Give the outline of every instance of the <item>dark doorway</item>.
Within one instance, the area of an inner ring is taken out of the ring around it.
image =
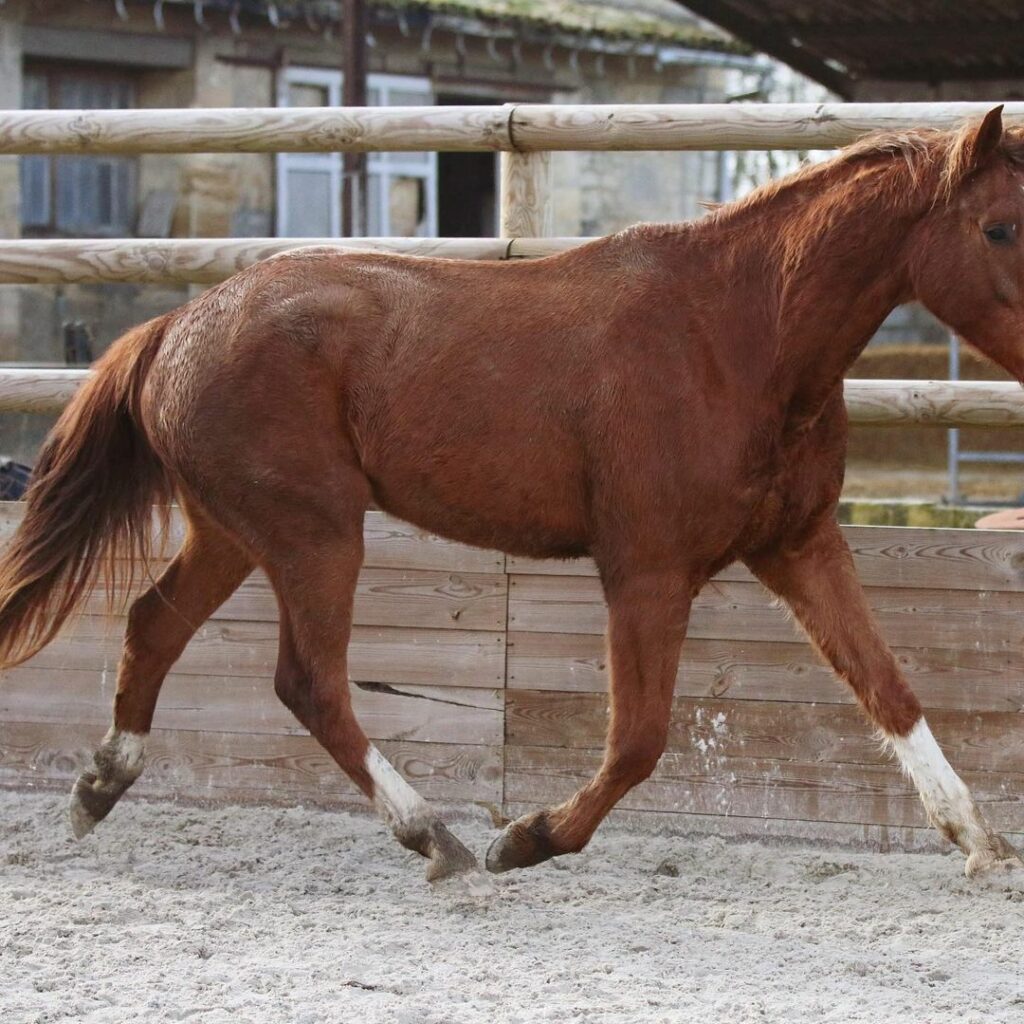
[[[438,153],[438,232],[441,237],[494,237],[497,233],[497,155],[490,152],[473,152],[469,153]],[[438,104],[500,104],[502,100],[474,96],[438,94],[437,99]]]

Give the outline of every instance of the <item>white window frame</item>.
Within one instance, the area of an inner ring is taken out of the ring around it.
[[[341,211],[342,161],[340,153],[278,153],[277,157],[276,178],[276,232],[279,237],[290,237],[287,224],[289,171],[293,169],[328,171],[330,175],[330,188],[333,199],[331,204],[329,233],[331,237],[341,236]],[[326,89],[328,106],[341,106],[341,72],[323,69],[288,67],[278,76],[277,95],[277,104],[280,108],[289,106],[289,85],[294,84],[322,87]]]
[[[437,153],[430,152],[427,160],[411,160],[408,153],[367,153],[367,176],[379,180],[377,218],[385,238],[391,231],[389,203],[391,177],[414,177],[424,181],[425,209],[420,232],[426,238],[437,234],[438,205],[437,184]],[[292,169],[327,170],[330,174],[331,195],[330,228],[332,237],[341,237],[341,205],[344,156],[340,153],[279,153],[277,158],[276,209],[276,229],[279,237],[289,237],[287,220],[288,172]],[[289,85],[308,85],[326,89],[328,106],[341,106],[343,74],[340,70],[289,66],[278,77],[277,100],[279,108],[288,106]],[[367,80],[368,89],[378,90],[381,106],[388,106],[392,90],[419,91],[432,103],[433,92],[430,80],[422,77],[387,74],[370,74]]]

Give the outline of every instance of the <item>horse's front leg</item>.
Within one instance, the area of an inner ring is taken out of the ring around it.
[[[534,865],[555,856],[582,850],[601,822],[623,795],[651,774],[665,747],[681,644],[684,638],[691,600],[691,582],[683,573],[639,574],[615,583],[606,583],[605,592],[609,610],[610,718],[604,760],[596,776],[565,803],[557,807],[532,813],[512,823],[492,844],[486,855],[486,867],[494,873]]]
[[[872,722],[876,724],[916,786],[931,823],[967,854],[966,873],[969,878],[991,868],[1024,863],[1010,844],[987,825],[963,780],[952,769],[931,733],[919,703],[880,634],[855,573],[852,557],[839,527],[829,515],[791,544],[787,542],[744,559],[766,586],[786,600],[809,637],[851,689]]]

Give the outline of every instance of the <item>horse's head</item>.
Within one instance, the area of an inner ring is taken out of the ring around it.
[[[938,180],[937,201],[917,224],[911,237],[910,274],[914,297],[967,341],[1024,383],[1024,134],[1003,130],[1001,105],[990,112],[977,128],[963,130],[949,145]]]

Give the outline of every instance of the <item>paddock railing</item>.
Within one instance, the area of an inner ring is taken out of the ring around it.
[[[476,804],[497,818],[567,797],[599,765],[606,718],[603,599],[591,562],[535,562],[457,545],[371,511],[365,524],[366,560],[358,584],[350,665],[356,708],[369,734],[417,790],[445,803]],[[314,243],[486,261],[541,257],[586,241],[551,236],[551,151],[571,150],[817,149],[844,145],[873,130],[953,126],[990,109],[986,104],[551,106],[0,112],[0,154],[490,150],[501,153],[501,238],[470,239],[121,239],[0,241],[0,284],[102,283],[211,284],[276,253]],[[669,748],[653,778],[623,801],[620,811],[678,827],[747,836],[775,835],[907,846],[937,843],[909,783],[881,757],[872,730],[782,612],[744,569],[732,566],[713,580],[696,601],[676,687]],[[1019,644],[1024,601],[1024,545],[1015,533],[855,526],[844,530],[870,601],[941,742],[999,829],[1024,834],[1024,744],[1018,722],[1024,703],[1024,661]],[[357,798],[329,758],[272,697],[278,610],[267,580],[257,571],[198,632],[171,674],[157,713],[147,769],[135,792],[153,796],[220,801],[346,803]],[[107,726],[124,620],[93,595],[83,614],[37,657],[0,677],[0,786],[67,788]],[[1024,426],[1024,392],[1014,383],[847,380],[845,397],[852,421],[877,425]],[[88,370],[0,368],[0,410],[53,413],[69,401]],[[24,506],[0,503],[0,543],[17,527]],[[1006,105],[1007,121],[1024,124],[1024,103]],[[170,542],[180,539],[182,523],[176,516]]]
[[[585,238],[551,238],[551,152],[577,150],[628,151],[779,149],[825,149],[845,145],[873,131],[953,127],[990,109],[993,104],[985,103],[537,105],[355,108],[232,108],[0,111],[0,155],[422,151],[493,151],[501,153],[500,238],[462,239],[357,238],[347,239],[105,239],[0,241],[0,284],[110,283],[211,284],[273,254],[314,243],[454,258],[497,260],[540,257],[581,244]],[[847,381],[846,394],[851,422],[879,425],[1018,426],[1024,423],[1024,396],[1015,385],[967,382]],[[0,369],[0,410],[53,412],[69,399],[82,374]],[[1007,123],[1024,124],[1024,103],[1007,103],[1003,112]]]
[[[536,561],[456,544],[371,510],[364,521],[365,557],[357,588],[349,660],[354,708],[368,735],[424,797],[501,818],[565,799],[599,767],[607,722],[605,604],[592,561]],[[884,846],[939,847],[911,784],[883,755],[874,730],[776,602],[742,566],[731,566],[709,583],[695,601],[676,681],[668,748],[652,778],[623,799],[618,813],[676,829],[747,837],[788,836]],[[947,755],[963,774],[995,828],[1024,834],[1024,652],[1019,641],[1024,602],[1024,548],[1019,533],[851,526],[844,530],[869,602]],[[132,794],[192,802],[366,806],[356,789],[275,697],[272,683],[278,646],[277,604],[267,578],[258,570],[202,625],[174,667],[162,691],[147,751],[147,768]],[[37,657],[0,675],[0,786],[68,790],[108,726],[126,617],[109,614],[101,592]],[[0,545],[12,534],[24,512],[24,503],[0,503]],[[184,535],[183,519],[174,513],[166,551],[172,552]],[[154,575],[166,564],[158,555],[150,565]]]

